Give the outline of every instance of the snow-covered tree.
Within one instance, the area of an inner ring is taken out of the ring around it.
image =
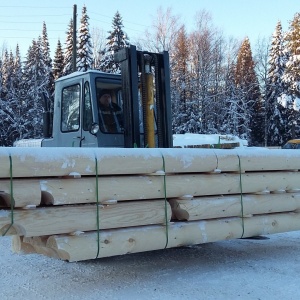
[[[170,62],[171,76],[171,95],[173,118],[172,122],[173,124],[173,131],[176,133],[182,133],[186,132],[185,125],[191,116],[187,114],[187,102],[191,101],[190,92],[190,73],[188,69],[189,59],[188,43],[189,43],[184,24],[180,29],[174,43],[173,56],[172,54]],[[192,131],[196,131],[196,127],[195,129]]]
[[[103,29],[96,28],[92,28],[92,33],[91,35],[93,43],[93,69],[97,69],[99,68],[102,56],[102,51],[105,47],[106,43],[105,33]]]
[[[28,133],[25,125],[27,120],[23,117],[26,116],[25,110],[26,108],[26,100],[24,88],[24,83],[23,72],[20,54],[19,47],[17,44],[14,60],[13,69],[13,73],[11,99],[11,103],[13,106],[15,116],[14,121],[14,130],[15,134],[14,137],[14,141],[18,139],[25,138]]]
[[[10,137],[10,131],[11,133],[10,126],[14,121],[12,108],[11,107],[10,98],[11,80],[13,72],[13,65],[9,64],[11,63],[7,49],[5,49],[1,63],[1,86],[0,109],[0,116],[1,120],[0,133],[0,146],[9,146],[11,143],[12,137]]]
[[[123,30],[123,23],[122,18],[119,12],[117,11],[114,17],[112,22],[112,26],[113,30],[109,31],[109,35],[107,38],[106,46],[104,50],[103,49],[103,54],[99,68],[102,71],[110,73],[120,73],[120,65],[114,61],[114,54],[123,48],[130,46],[129,40],[127,34]]]
[[[198,101],[198,123],[200,121],[201,133],[215,133],[219,126],[215,112],[219,103],[219,97],[218,86],[216,79],[222,72],[222,39],[219,32],[212,26],[211,17],[206,11],[202,11],[197,14],[196,22],[197,24],[197,29],[190,34],[190,39],[189,50],[191,57],[190,68],[191,66],[192,86],[192,91],[194,99]]]
[[[24,77],[26,82],[27,88],[27,104],[26,102],[27,111],[26,111],[28,123],[29,130],[32,138],[38,138],[42,136],[42,116],[44,111],[42,93],[46,93],[44,92],[47,91],[48,83],[48,79],[45,73],[48,70],[44,60],[41,37],[39,37],[37,41],[33,40],[32,45],[30,46],[26,57],[24,69]]]
[[[260,129],[263,133],[261,138],[264,139],[259,142],[259,145],[267,146],[268,133],[269,119],[267,116],[268,104],[267,93],[268,95],[268,67],[269,53],[270,43],[268,39],[264,38],[262,39],[258,39],[256,43],[255,53],[254,57],[255,63],[255,69],[257,76],[260,88],[261,94],[261,126],[264,127]]]
[[[267,130],[265,138],[267,145],[276,146],[283,144],[283,136],[285,127],[285,123],[282,114],[284,107],[280,104],[279,100],[283,96],[284,90],[284,84],[282,80],[284,72],[285,62],[285,56],[283,52],[284,47],[283,42],[283,38],[282,27],[281,22],[278,22],[275,30],[272,37],[271,47],[269,52],[268,71],[267,78],[265,104],[266,110],[265,114],[266,126],[266,130]]]
[[[9,64],[8,69],[11,71],[10,76],[10,83],[8,91],[5,98],[0,99],[0,118],[2,122],[0,132],[0,145],[5,146],[12,146],[14,141],[18,139],[26,137],[27,131],[25,124],[26,122],[26,104],[24,95],[25,95],[23,87],[23,76],[19,47],[17,44],[15,56],[10,52]]]
[[[20,53],[19,46],[17,43],[15,57],[14,56],[13,70],[14,77],[13,78],[13,87],[16,89],[20,89],[21,92],[22,90],[23,89],[19,86],[22,84],[22,79],[23,75],[21,58]]]
[[[11,87],[11,81],[13,70],[12,58],[11,51],[9,55],[9,53],[6,48],[2,61],[2,66],[1,70],[2,76],[2,91],[1,98],[5,99],[9,98],[8,92],[9,94]]]
[[[82,16],[80,22],[79,34],[78,38],[77,57],[77,70],[80,71],[86,71],[92,68],[93,64],[93,54],[91,38],[89,30],[89,21],[88,23],[89,18],[87,14],[87,10],[85,4],[82,9]]]
[[[290,94],[294,98],[300,98],[300,13],[297,13],[294,18],[290,24],[289,30],[286,36],[286,46],[290,54],[289,59],[286,65],[284,76],[284,81],[288,86]]]
[[[73,52],[73,20],[71,19],[69,23],[68,29],[66,35],[65,47],[64,54],[64,61],[63,63],[64,67],[63,71],[63,75],[67,75],[73,72],[73,66],[72,62]]]
[[[46,86],[44,90],[45,95],[50,99],[53,101],[54,93],[54,77],[52,69],[52,60],[50,56],[50,46],[49,44],[47,31],[46,24],[47,23],[43,22],[43,28],[42,32],[41,45],[45,69],[44,74],[46,82]]]
[[[239,106],[238,91],[235,81],[235,64],[232,62],[228,67],[226,74],[225,83],[224,99],[225,98],[224,104],[223,121],[220,131],[226,134],[231,134],[237,136],[241,135],[239,130],[240,124],[240,120],[243,116],[239,113],[241,110]]]
[[[255,64],[252,55],[249,39],[245,38],[240,48],[237,59],[235,79],[238,90],[238,94],[237,94],[239,101],[238,105],[239,109],[239,114],[241,117],[239,127],[240,133],[240,137],[247,139],[249,144],[253,145],[262,144],[263,142],[263,136],[262,127],[263,123],[262,106],[258,81],[255,71]]]
[[[53,62],[53,72],[54,78],[55,80],[62,76],[63,75],[64,63],[64,56],[61,43],[60,40],[58,40],[57,45]]]
[[[299,125],[297,121],[299,117],[300,99],[300,13],[296,13],[293,19],[290,24],[289,29],[286,35],[285,53],[288,53],[288,60],[286,63],[283,78],[285,85],[285,100],[287,111],[287,116],[286,139],[293,137],[293,135],[297,135],[300,134],[300,130]]]
[[[218,93],[217,109],[215,113],[219,117],[218,126],[218,133],[227,134],[238,135],[239,129],[239,120],[237,102],[238,104],[237,93],[237,89],[235,81],[235,73],[237,54],[239,50],[240,45],[240,41],[234,38],[229,38],[220,44],[220,50],[222,53],[222,60],[219,59],[222,64],[218,69],[219,75],[215,76],[219,82],[218,84],[215,83]]]

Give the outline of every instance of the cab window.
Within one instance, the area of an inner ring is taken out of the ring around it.
[[[114,83],[104,83],[99,80],[101,79],[96,79],[96,85],[97,91],[96,89],[98,109],[99,124],[101,132],[110,134],[112,133],[116,134],[124,132],[123,125],[123,103],[122,98],[121,85]]]
[[[89,82],[85,82],[84,89],[84,97],[83,102],[84,100],[83,107],[83,130],[88,131],[90,130],[93,122],[92,109],[91,100],[91,96],[90,91]]]
[[[80,106],[80,86],[81,85],[77,84],[65,88],[62,90],[61,113],[61,131],[64,132],[68,132],[75,131],[79,130],[80,124],[80,110],[79,112]]]

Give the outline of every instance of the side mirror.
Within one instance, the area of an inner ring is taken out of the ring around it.
[[[99,128],[99,124],[98,124],[94,122],[94,124],[93,122],[90,129],[90,133],[94,135],[96,135],[98,133],[100,126]]]

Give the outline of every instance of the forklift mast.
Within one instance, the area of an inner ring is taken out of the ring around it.
[[[173,146],[172,139],[171,111],[170,88],[169,58],[168,52],[158,53],[153,53],[145,51],[137,51],[135,46],[131,46],[123,49],[115,54],[115,60],[120,63],[121,67],[122,94],[124,109],[124,147],[149,147],[170,148]],[[140,106],[142,113],[142,130],[140,123]]]

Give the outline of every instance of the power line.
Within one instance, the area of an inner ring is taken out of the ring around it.
[[[28,29],[1,29],[0,27],[0,31],[28,31]],[[47,30],[47,32],[56,32],[54,31],[58,32],[60,32],[63,30]],[[36,32],[41,32],[41,30],[33,29],[29,31]]]
[[[36,14],[34,15],[27,15],[21,14],[23,15],[0,15],[1,18],[10,17],[8,18],[15,17],[31,17],[29,18],[34,17],[51,17],[66,16],[70,16],[70,14],[63,14],[47,15]]]
[[[1,22],[0,20],[0,25],[1,23],[4,24],[9,24],[7,23],[14,24],[21,24],[19,25],[24,24],[40,24],[43,22],[39,21],[29,22],[30,21],[26,22],[19,22],[21,21],[17,22],[18,21],[14,22],[16,21],[6,22]],[[50,22],[46,22],[46,24],[56,24],[61,25],[66,23]]]
[[[21,6],[22,5],[10,6],[0,5],[0,8],[27,8],[42,9],[40,8],[45,9],[61,9],[63,8],[70,9],[70,7],[64,7],[58,6],[60,7],[55,6],[51,7],[47,6]]]
[[[5,39],[34,39],[31,37],[27,37],[23,36],[17,37],[18,36],[10,37],[0,36],[0,38]]]

